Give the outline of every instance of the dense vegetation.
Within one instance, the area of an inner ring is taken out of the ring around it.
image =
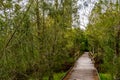
[[[79,29],[72,29],[72,27],[73,21],[76,25],[78,20],[77,11],[77,0],[50,0],[52,1],[44,0],[25,0],[15,0],[17,1],[11,0],[1,0],[0,3],[0,12],[1,10],[0,17],[0,79],[3,80],[29,80],[33,79],[34,80],[41,80],[45,78],[45,77],[49,77],[46,79],[53,80],[54,78],[54,74],[68,70],[71,66],[77,57],[79,57],[80,53],[80,47],[83,46],[84,36],[83,31],[78,28]],[[25,5],[21,5],[21,1],[24,1]],[[82,47],[81,50],[82,52]]]
[[[0,80],[55,80],[59,80],[65,73],[73,64],[76,59],[85,51],[89,51],[94,53],[95,65],[99,72],[102,80],[115,80],[119,80],[120,78],[120,50],[120,1],[118,0],[114,3],[109,0],[99,0],[96,4],[89,18],[89,23],[85,30],[81,30],[80,28],[77,28],[79,23],[77,0],[1,0],[0,3]],[[20,2],[24,1],[25,5]]]
[[[93,10],[91,15],[89,19],[90,19],[89,25],[88,26],[86,30],[86,34],[88,38],[89,44],[89,48],[92,53],[96,53],[94,54],[95,64],[100,74],[101,73],[107,75],[110,75],[112,78],[111,80],[119,80],[120,78],[120,65],[119,67],[120,61],[120,2],[119,0],[115,0],[113,4],[112,0],[100,0],[96,5]],[[102,80],[109,80],[110,77],[108,76],[108,78]]]

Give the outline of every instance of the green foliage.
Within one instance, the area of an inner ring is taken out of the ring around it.
[[[20,4],[22,0],[15,1],[11,0],[6,0],[4,1],[0,1],[0,9],[2,12],[2,14],[0,14],[0,79],[5,80],[22,80],[37,79],[41,80],[46,76],[47,76],[49,80],[53,80],[53,77],[57,79],[61,77],[57,77],[53,74],[57,72],[65,71],[72,65],[76,57],[80,56],[80,48],[84,45],[81,45],[84,40],[82,42],[82,37],[83,39],[84,35],[83,31],[79,29],[72,29],[72,25],[73,21],[75,22],[72,18],[72,14],[77,15],[77,8],[76,3],[77,5],[77,0],[63,0],[63,2],[61,1],[58,5],[58,0],[52,0],[55,2],[51,4],[51,3],[47,2],[47,0],[34,0],[36,1],[30,0],[28,1],[25,6],[24,6]],[[61,74],[57,76],[61,76],[63,74]],[[64,65],[67,63],[69,65]]]
[[[63,72],[59,73],[55,73],[54,76],[54,80],[58,80],[63,78],[65,74],[66,73]],[[48,80],[48,77],[44,77],[46,78],[43,78],[43,80]],[[30,80],[31,80],[31,79],[30,78]]]
[[[112,78],[110,74],[106,74],[100,73],[100,76],[101,80],[112,80]]]
[[[117,70],[119,67],[115,64],[118,63],[119,65],[119,61],[117,59],[119,58],[120,52],[119,54],[120,48],[120,43],[119,45],[120,41],[120,35],[119,37],[120,28],[120,22],[119,17],[120,19],[120,15],[119,12],[120,14],[119,8],[120,10],[120,6],[117,5],[120,3],[115,2],[117,3],[112,3],[112,1],[109,5],[108,0],[104,1],[102,0],[96,4],[95,8],[94,8],[90,17],[90,22],[88,26],[86,32],[87,36],[89,43],[88,41],[90,51],[96,54],[97,56],[95,58],[95,62],[101,62],[102,59],[103,62],[102,63],[98,63],[96,64],[98,68],[100,68],[99,72],[102,72],[107,73],[111,75],[115,78],[119,78],[120,77],[116,77],[116,72],[119,76],[119,72],[118,74]],[[108,78],[104,79],[107,80],[107,79]],[[106,6],[106,10],[105,8]],[[104,9],[104,13],[103,11]],[[109,78],[108,80],[110,80]]]

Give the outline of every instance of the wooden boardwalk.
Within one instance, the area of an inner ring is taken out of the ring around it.
[[[74,66],[68,73],[64,78],[63,80],[100,80],[98,76],[98,74],[96,68],[95,69],[94,65],[89,57],[89,53],[87,52],[85,52],[76,62]]]

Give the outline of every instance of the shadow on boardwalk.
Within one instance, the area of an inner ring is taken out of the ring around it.
[[[85,52],[76,62],[74,66],[65,77],[63,80],[100,80],[98,76],[98,74],[96,68],[95,69],[94,65],[91,60],[89,56],[89,52]]]

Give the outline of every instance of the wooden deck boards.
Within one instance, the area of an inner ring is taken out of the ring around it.
[[[85,52],[76,62],[73,68],[63,80],[99,80],[99,79],[96,68],[95,69],[94,65],[89,57],[89,53],[87,52]]]

